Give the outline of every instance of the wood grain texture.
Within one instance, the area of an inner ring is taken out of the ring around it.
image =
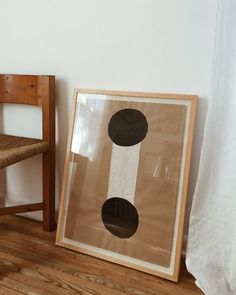
[[[32,105],[37,105],[39,104],[38,99],[38,77],[35,75],[15,75],[1,74],[0,77],[0,101],[6,103],[20,103]]]
[[[44,204],[42,203],[32,203],[34,204],[30,204],[14,206],[2,208],[0,208],[0,215],[8,215],[18,213],[28,212],[33,211],[44,210]]]
[[[43,153],[43,200],[45,207],[43,214],[43,224],[44,230],[50,231],[55,228],[55,76],[40,76],[39,79],[41,87],[40,95],[42,108],[42,120],[43,140],[49,144],[49,150]]]
[[[184,295],[193,295],[202,294],[194,284],[194,280],[187,272],[182,264],[180,280],[178,284],[171,282],[108,262],[92,257],[54,246],[55,232],[43,232],[40,223],[22,217],[10,216],[2,216],[0,219],[0,236],[1,240],[0,249],[0,294],[6,294],[13,295],[18,294],[51,295],[49,294],[66,295],[78,294],[87,295],[173,295],[179,294]]]

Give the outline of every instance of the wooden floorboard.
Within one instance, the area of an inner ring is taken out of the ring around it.
[[[55,246],[55,232],[51,233],[42,231],[42,224],[25,218],[13,216],[0,216],[0,295],[13,295],[17,294],[38,295],[48,295],[52,294],[63,295],[81,294],[82,295],[120,295],[124,294],[133,295],[191,295],[204,294],[194,285],[194,280],[187,272],[183,263],[181,271],[180,282],[177,284],[140,272],[120,266],[59,247]]]

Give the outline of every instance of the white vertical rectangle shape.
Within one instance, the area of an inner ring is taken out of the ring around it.
[[[141,143],[133,146],[126,147],[117,145],[113,143],[112,150],[110,170],[109,176],[108,189],[107,199],[116,197],[119,198],[123,198],[130,202],[130,203],[134,204],[134,200],[136,187],[137,176],[139,161],[139,156]]]

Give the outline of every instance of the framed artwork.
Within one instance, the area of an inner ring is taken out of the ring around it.
[[[59,216],[56,244],[71,249],[174,281],[178,281],[179,269],[181,254],[186,198],[191,150],[196,111],[197,97],[192,95],[184,95],[107,91],[80,89],[74,91],[74,111],[70,128]]]

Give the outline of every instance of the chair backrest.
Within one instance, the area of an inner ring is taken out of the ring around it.
[[[49,143],[54,143],[55,133],[55,76],[49,75],[26,75],[4,74],[0,74],[0,103],[12,103],[34,105],[42,107],[42,119],[43,139]]]

